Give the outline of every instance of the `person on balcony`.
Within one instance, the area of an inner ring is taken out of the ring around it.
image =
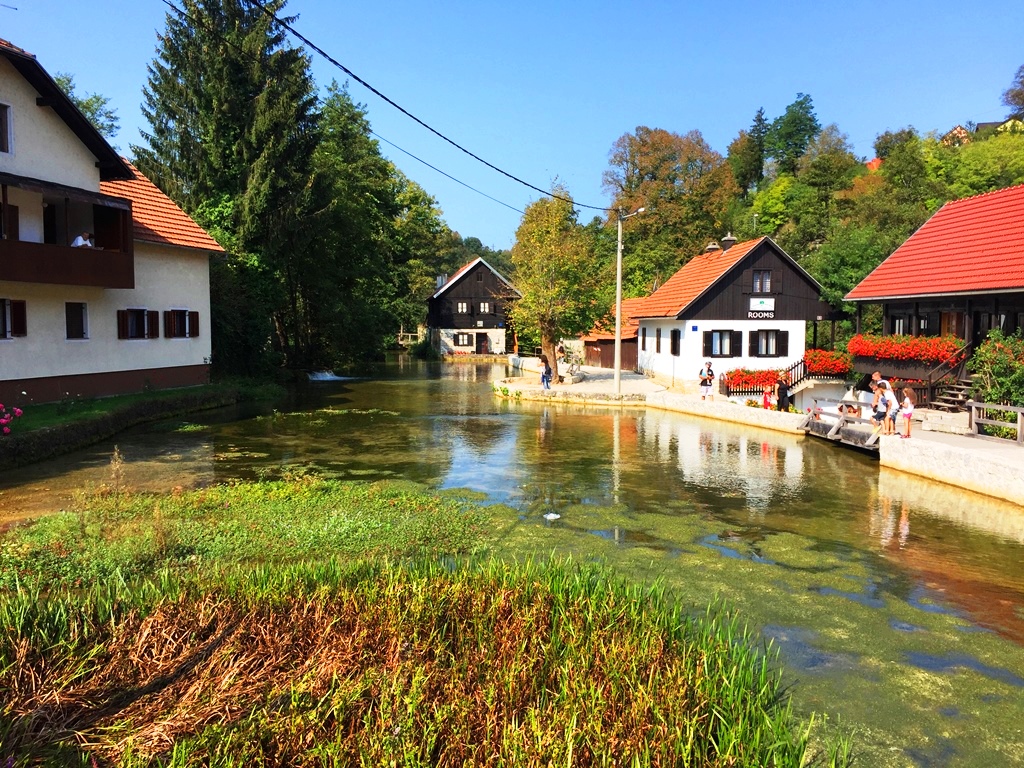
[[[71,244],[71,247],[79,247],[94,248],[93,235],[90,231],[84,231],[81,235],[77,236]]]

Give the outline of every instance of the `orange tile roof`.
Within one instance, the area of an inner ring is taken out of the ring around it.
[[[847,300],[873,300],[903,297],[960,294],[1011,289],[1024,290],[1024,184],[947,203],[847,295]]]
[[[635,311],[644,304],[648,297],[622,299],[622,315],[621,332],[622,338],[632,338],[637,335],[639,327],[639,320],[634,315]],[[586,336],[582,337],[583,341],[615,340],[614,327],[614,316],[608,323],[595,327]]]
[[[641,306],[635,309],[637,317],[676,317],[692,302],[706,291],[766,238],[762,238],[735,244],[727,250],[719,250],[703,253],[692,258],[652,295],[646,298]]]
[[[103,193],[129,199],[132,203],[133,231],[133,239],[175,246],[220,252],[224,249],[204,230],[135,167],[125,161],[134,176],[133,180],[101,181],[100,187]]]

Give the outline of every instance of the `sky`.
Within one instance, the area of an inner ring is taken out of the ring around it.
[[[440,133],[513,176],[546,191],[557,181],[582,205],[604,208],[612,203],[601,182],[614,141],[642,126],[683,133],[696,129],[722,155],[741,129],[748,129],[759,107],[771,121],[802,93],[811,95],[821,125],[837,124],[859,156],[870,159],[877,134],[907,126],[942,133],[959,123],[999,120],[1008,113],[1001,97],[1024,62],[1024,1],[998,0],[964,4],[961,0],[899,0],[754,2],[559,0],[496,2],[489,0],[360,0],[290,0],[285,9],[297,30],[369,84]],[[147,125],[140,110],[143,86],[170,8],[160,0],[0,0],[0,37],[35,54],[46,70],[73,74],[78,95],[98,93],[109,98],[121,121],[113,143],[127,156]],[[464,237],[476,237],[492,248],[511,248],[523,209],[542,195],[485,166],[433,134],[353,80],[350,95],[365,108],[384,155],[435,198],[447,224]],[[320,88],[349,76],[313,53],[312,73]],[[581,223],[603,213],[580,207]],[[457,183],[405,153],[412,154],[463,183]]]

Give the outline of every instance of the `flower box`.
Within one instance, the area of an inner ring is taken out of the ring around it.
[[[920,380],[927,380],[929,374],[938,364],[913,360],[904,360],[855,355],[853,359],[853,368],[860,373],[870,373],[876,370],[880,371],[884,378],[903,380],[911,379]]]

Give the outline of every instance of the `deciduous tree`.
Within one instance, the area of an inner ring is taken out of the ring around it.
[[[119,129],[119,119],[115,110],[109,106],[110,99],[97,93],[87,93],[83,96],[79,96],[75,91],[74,77],[68,73],[57,72],[54,77],[56,83],[86,117],[103,137],[110,140],[116,135]]]

